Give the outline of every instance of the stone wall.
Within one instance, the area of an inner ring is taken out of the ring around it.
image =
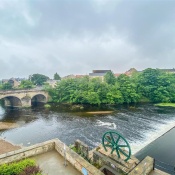
[[[16,161],[18,161],[22,159],[27,158],[41,154],[55,149],[60,155],[64,157],[65,154],[66,156],[66,160],[70,162],[77,170],[81,172],[83,167],[87,169],[88,173],[88,175],[104,175],[102,172],[88,162],[75,152],[72,150],[62,142],[60,140],[56,139],[55,139],[53,140],[52,140],[34,145],[17,150],[13,151],[0,155],[0,165],[6,163],[10,163]]]
[[[93,153],[93,160],[94,164],[99,165],[97,166],[101,167],[105,165],[107,165],[107,166],[112,168],[117,172],[121,174],[129,174],[127,173],[131,170],[130,169],[121,165],[114,160],[113,160],[107,156],[103,154],[99,153],[101,152],[95,151]]]
[[[50,151],[54,149],[54,145],[55,145],[54,141],[46,141],[48,142],[44,142],[36,145],[31,145],[33,146],[23,148],[18,150],[13,151],[0,155],[0,165],[6,163],[8,163],[20,160],[26,158],[38,155],[39,154],[40,154]]]
[[[139,163],[136,158],[136,161],[137,165],[133,166],[126,166],[127,164],[127,162],[123,163],[118,161],[120,159],[114,158],[113,158],[104,154],[98,151],[93,151],[93,159],[94,163],[101,167],[105,165],[112,168],[117,172],[122,173],[120,174],[135,175],[148,175],[153,169],[154,159],[148,156],[140,162]],[[132,155],[132,159],[134,160],[134,158]]]
[[[128,175],[147,175],[153,170],[154,164],[153,166],[154,162],[154,159],[148,156],[140,162]]]
[[[78,152],[83,158],[88,159],[89,159],[89,149],[88,145],[87,145],[79,140],[76,140],[75,143],[75,147]]]
[[[55,142],[55,150],[57,150],[63,157],[64,155],[64,150],[66,154],[66,159],[78,170],[81,172],[83,167],[88,171],[88,175],[105,175],[102,172],[88,162],[80,156],[75,152],[65,145],[61,141],[57,140]]]

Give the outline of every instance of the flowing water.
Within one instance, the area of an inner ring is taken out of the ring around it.
[[[74,111],[70,110],[70,106],[60,106],[52,105],[51,109],[46,109],[42,106],[35,107],[28,109],[5,109],[2,107],[0,107],[0,121],[13,122],[17,123],[20,126],[17,128],[4,131],[0,131],[0,137],[12,142],[16,144],[22,144],[26,146],[45,141],[50,139],[57,138],[64,142],[68,145],[74,143],[75,139],[80,139],[90,146],[91,148],[97,146],[101,143],[101,139],[104,133],[109,130],[114,130],[120,132],[127,140],[131,146],[132,154],[136,153],[137,151],[141,149],[164,133],[170,129],[175,126],[175,108],[170,108],[156,107],[151,104],[141,104],[136,106],[114,106],[92,107],[86,106],[84,110],[78,110]],[[100,110],[111,110],[115,111],[111,114],[103,114],[94,115],[85,113],[88,111],[97,111]]]

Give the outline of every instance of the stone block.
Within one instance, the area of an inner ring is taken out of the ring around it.
[[[140,162],[128,175],[148,175],[153,169],[154,159],[148,156]]]
[[[87,145],[79,140],[76,140],[75,143],[75,147],[77,151],[78,149],[78,154],[79,152],[81,156],[88,159],[89,157],[89,149],[88,145]]]

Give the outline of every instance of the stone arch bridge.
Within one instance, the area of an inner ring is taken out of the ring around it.
[[[0,91],[0,99],[3,99],[5,103],[5,106],[20,107],[30,107],[32,104],[32,102],[39,102],[46,103],[48,100],[48,93],[42,90],[12,90],[10,91]]]

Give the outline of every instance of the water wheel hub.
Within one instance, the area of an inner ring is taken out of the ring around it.
[[[112,131],[108,131],[103,135],[102,140],[102,144],[105,150],[106,151],[107,151],[107,147],[111,149],[111,153],[112,155],[115,150],[118,157],[118,158],[122,158],[121,157],[121,155],[123,155],[122,157],[125,157],[125,159],[123,160],[128,161],[130,159],[131,155],[131,149],[129,144],[125,138],[120,134],[118,132]]]

